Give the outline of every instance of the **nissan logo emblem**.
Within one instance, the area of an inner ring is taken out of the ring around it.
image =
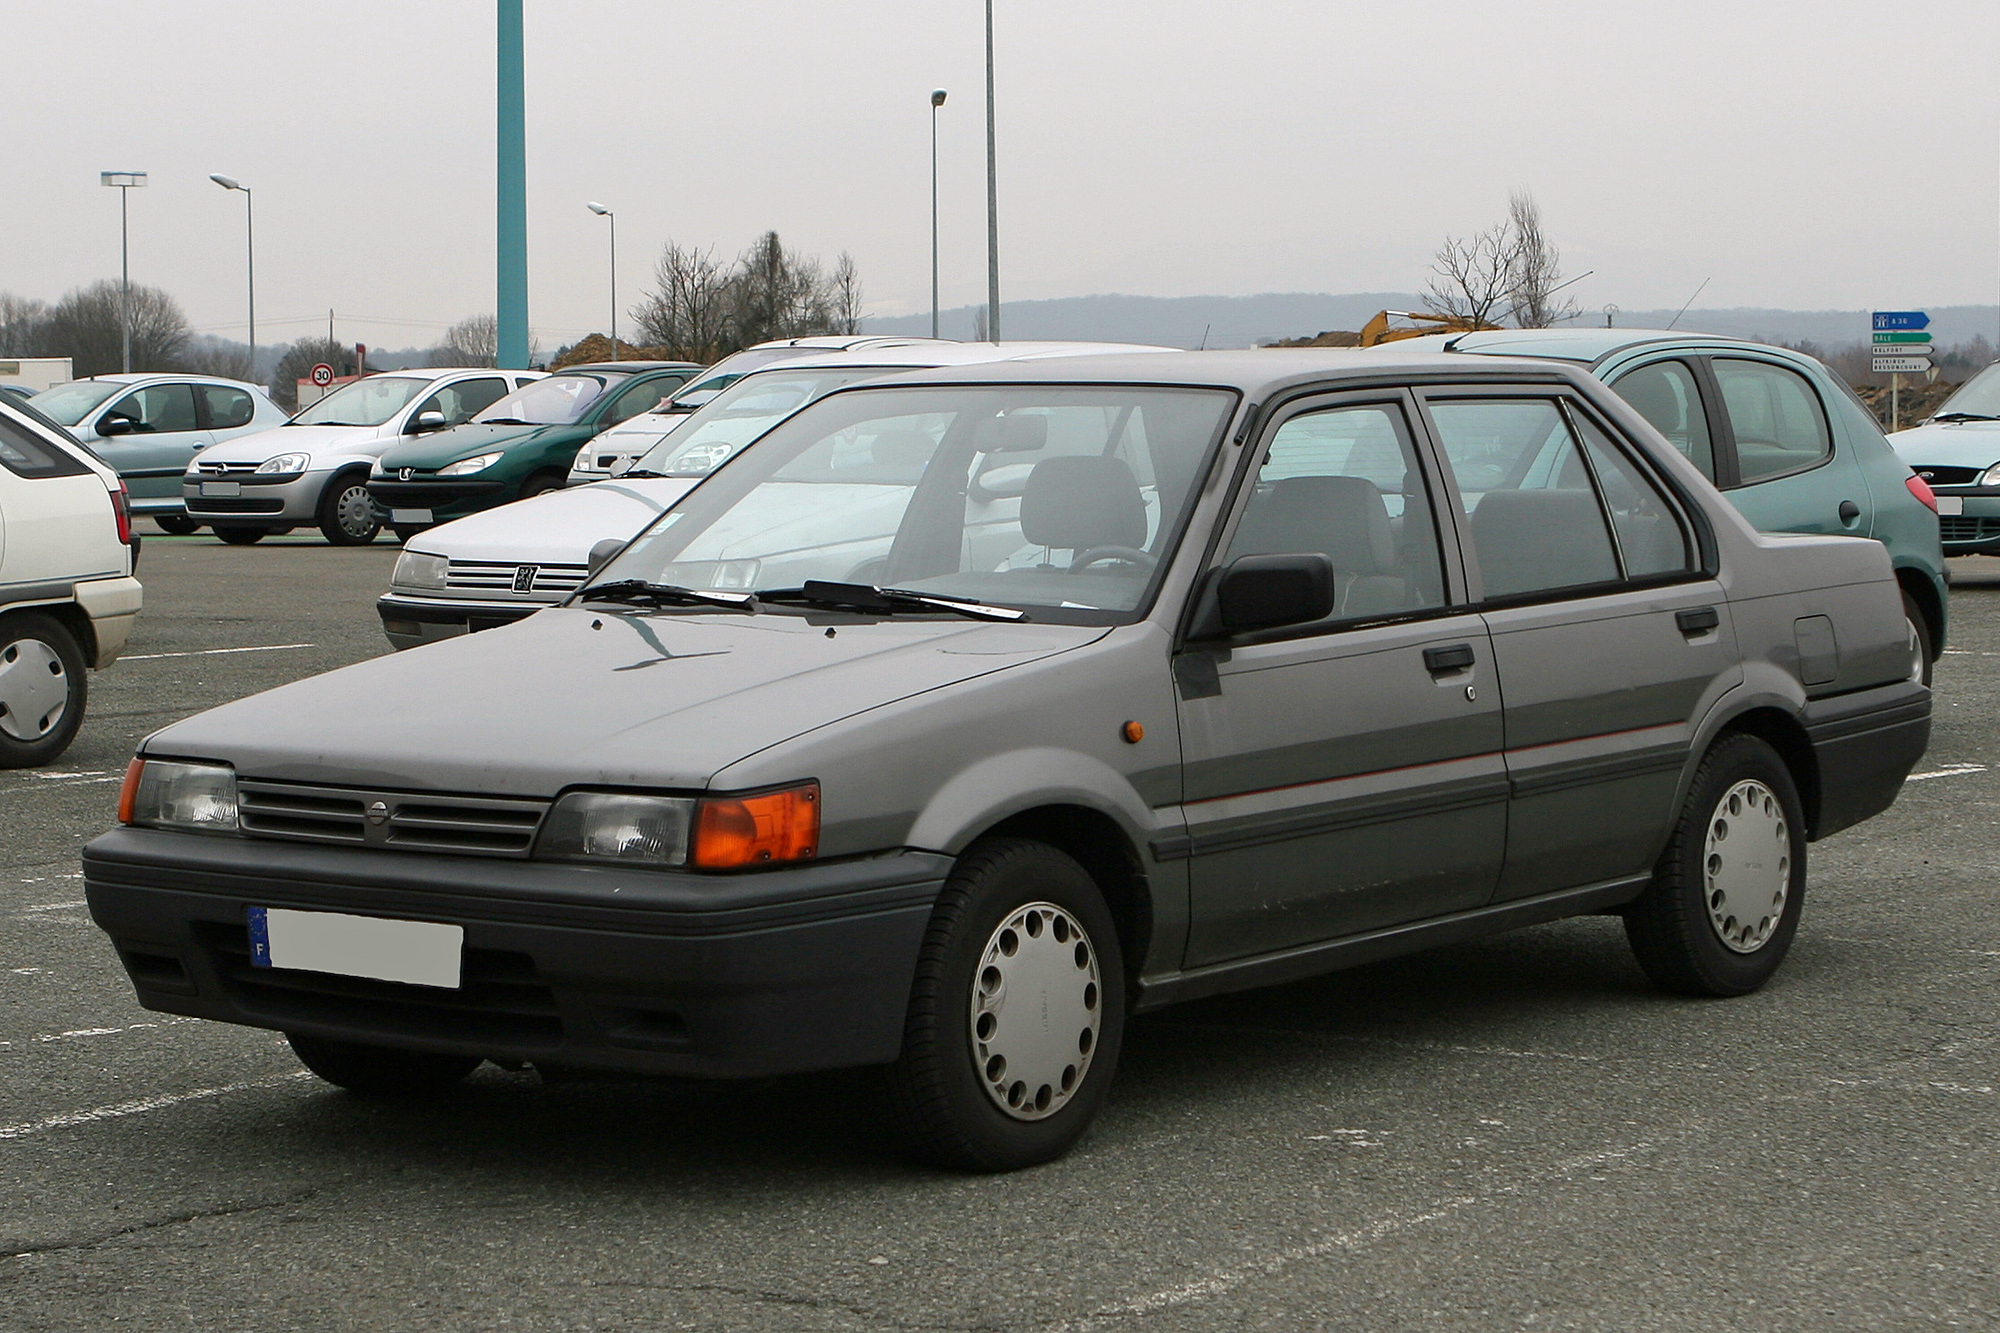
[[[385,802],[378,799],[369,805],[366,812],[369,823],[378,826],[383,824],[389,819],[389,809]]]

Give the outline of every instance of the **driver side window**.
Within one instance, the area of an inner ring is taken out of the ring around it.
[[[193,431],[197,429],[196,405],[191,384],[150,384],[124,396],[107,411],[106,416],[125,416],[137,423],[134,433],[145,434]]]
[[[505,381],[496,377],[462,381],[442,388],[422,403],[409,419],[413,422],[425,413],[434,411],[443,414],[447,426],[455,426],[466,422],[476,413],[504,396],[507,391]]]

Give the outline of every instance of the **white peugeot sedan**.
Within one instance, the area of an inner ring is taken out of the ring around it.
[[[370,469],[383,452],[403,439],[457,425],[544,372],[463,368],[427,368],[378,373],[353,381],[305,408],[285,424],[208,448],[187,463],[182,486],[188,516],[209,525],[224,543],[251,544],[268,534],[312,524],[334,545],[364,545],[377,537],[383,521],[365,489]]]
[[[401,649],[517,621],[568,596],[581,586],[596,562],[592,552],[608,543],[622,545],[723,462],[794,412],[833,390],[857,381],[917,369],[1006,361],[1176,350],[1142,345],[1077,342],[956,343],[927,340],[877,340],[877,346],[768,363],[741,375],[692,412],[617,478],[551,492],[428,529],[406,546],[395,567],[390,590],[376,602],[389,643]]]

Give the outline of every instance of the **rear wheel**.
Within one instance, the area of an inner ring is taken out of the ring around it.
[[[82,721],[88,694],[83,653],[74,635],[55,616],[32,612],[0,618],[0,768],[24,768],[51,762],[67,749]]]
[[[267,529],[256,527],[218,526],[213,527],[214,535],[225,544],[238,545],[250,545],[261,541],[267,534]]]
[[[374,541],[382,526],[381,519],[367,491],[365,474],[358,472],[332,478],[324,491],[318,508],[317,519],[318,527],[329,543],[344,546],[369,544]]]
[[[407,542],[427,529],[423,526],[409,525],[392,525],[392,531],[399,542]]]
[[[184,515],[154,515],[154,521],[166,534],[180,536],[190,535],[198,531],[202,525],[197,521]]]
[[[1736,733],[1716,741],[1702,761],[1675,829],[1647,890],[1624,912],[1628,939],[1644,971],[1663,989],[1694,996],[1736,996],[1758,989],[1775,972],[1790,947],[1803,906],[1806,871],[1806,844],[1802,806],[1788,768],[1768,742]]]
[[[287,1032],[287,1039],[298,1058],[314,1075],[347,1090],[366,1095],[416,1097],[438,1094],[460,1082],[482,1063],[480,1058],[411,1051]]]
[[[900,1059],[891,1072],[891,1093],[913,1147],[929,1161],[980,1172],[1014,1169],[1052,1160],[1065,1152],[1084,1134],[1104,1099],[1120,1052],[1124,1011],[1123,963],[1114,923],[1094,880],[1074,859],[1047,844],[1015,838],[978,842],[961,857],[934,910],[918,963]]]
[[[1910,678],[1921,681],[1926,686],[1931,685],[1936,654],[1927,620],[1913,597],[1906,590],[1902,595],[1902,604],[1908,628],[1911,665]]]

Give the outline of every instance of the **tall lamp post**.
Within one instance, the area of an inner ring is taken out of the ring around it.
[[[590,211],[607,219],[610,225],[610,336],[612,351],[611,360],[619,361],[619,350],[617,334],[615,212],[594,200],[586,205]]]
[[[246,253],[248,320],[248,339],[250,347],[251,378],[256,378],[256,342],[254,312],[254,221],[252,191],[233,177],[213,172],[209,178],[224,189],[244,193],[246,202]]]
[[[121,370],[128,373],[131,369],[131,326],[129,304],[129,220],[128,205],[130,188],[145,187],[148,183],[147,172],[100,172],[101,186],[119,188],[121,193],[121,269],[120,312],[122,332],[122,347]]]
[[[940,338],[939,281],[937,110],[946,103],[947,91],[941,88],[932,91],[930,95],[931,117],[931,204],[932,260],[932,317],[931,338]]]
[[[986,63],[986,103],[989,269],[988,276],[988,331],[990,341],[997,344],[1001,339],[1000,324],[999,269],[997,246],[997,214],[994,104],[993,0],[986,0],[985,11]]]

